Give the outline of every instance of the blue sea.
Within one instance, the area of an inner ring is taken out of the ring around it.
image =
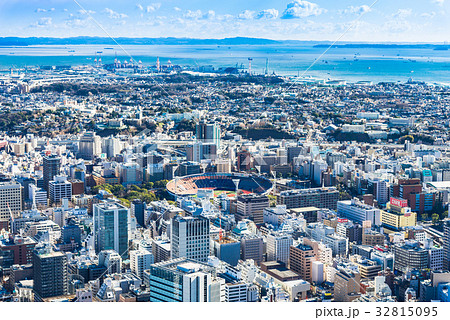
[[[128,53],[137,61],[141,60],[144,65],[155,65],[158,56],[162,65],[170,60],[172,64],[177,64],[190,67],[211,65],[216,68],[223,67],[238,67],[248,68],[249,58],[252,58],[252,72],[263,74],[268,60],[268,72],[283,75],[299,76],[327,49],[323,47],[315,47],[313,42],[300,44],[247,45],[127,45],[123,46],[127,54],[118,46],[96,45],[51,45],[16,47],[0,47],[0,70],[6,71],[10,68],[22,68],[28,66],[53,65],[80,65],[93,64],[96,55],[101,56],[103,63],[112,63],[116,55],[119,60],[129,60]],[[382,81],[404,82],[411,78],[418,81],[450,85],[450,51],[418,48],[337,48],[332,47],[304,76],[321,79],[344,80],[349,82],[366,81],[371,81],[375,83]]]

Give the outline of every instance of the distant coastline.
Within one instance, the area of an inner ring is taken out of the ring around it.
[[[344,44],[337,44],[332,46],[335,48],[369,48],[392,49],[427,49],[442,50],[446,50],[450,49],[450,46],[446,44],[424,44],[420,43],[414,44],[406,44],[384,43],[346,43]],[[320,48],[326,48],[330,46],[330,44],[316,44],[315,47]]]
[[[115,39],[119,44],[128,45],[269,45],[282,44],[286,45],[291,44],[295,45],[302,44],[314,44],[315,47],[329,47],[332,42],[328,41],[280,40],[275,40],[262,38],[240,37],[217,39],[206,39],[184,38],[167,37],[155,38],[139,38],[119,37]],[[25,38],[19,37],[0,37],[0,47],[8,47],[42,45],[117,45],[112,39],[105,37],[95,37],[81,36],[79,37],[58,38],[46,37],[29,37]],[[439,43],[389,43],[339,42],[332,47],[339,48],[398,48],[409,49],[407,48],[446,50],[450,49],[450,45]]]
[[[122,45],[236,45],[251,44],[255,45],[278,44],[285,43],[282,41],[278,41],[266,39],[254,38],[239,37],[219,39],[206,39],[176,38],[171,37],[163,38],[131,38],[119,37],[115,40]],[[11,37],[0,37],[0,46],[21,46],[44,45],[116,45],[115,41],[109,38],[103,37],[82,37],[60,38],[34,37],[27,38]]]

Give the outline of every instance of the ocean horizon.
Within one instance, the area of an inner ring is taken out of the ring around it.
[[[283,76],[300,76],[326,49],[324,42],[300,42],[298,43],[245,44],[233,45],[176,45],[122,45],[126,52],[116,45],[40,45],[18,46],[0,46],[0,68],[4,74],[10,69],[21,69],[27,67],[67,65],[76,66],[94,64],[95,58],[101,57],[104,64],[113,63],[114,59],[129,60],[131,55],[135,61],[141,61],[144,67],[155,65],[158,56],[162,65],[169,63],[187,67],[211,66],[215,68],[238,67],[246,71],[252,58],[252,74],[264,74],[267,66],[270,74],[274,73]],[[376,83],[384,81],[397,82],[405,82],[411,79],[428,83],[448,85],[450,81],[450,50],[437,50],[431,46],[399,46],[393,45],[363,46],[334,46],[314,64],[304,76],[327,80],[344,80],[349,82],[368,81]]]

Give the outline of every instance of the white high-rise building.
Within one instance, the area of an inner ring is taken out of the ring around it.
[[[321,283],[324,281],[324,265],[322,262],[318,261],[313,261],[312,264],[312,282],[320,284]]]
[[[184,257],[207,263],[210,253],[210,224],[208,219],[202,216],[190,217],[176,216],[171,221],[171,254],[173,259]]]
[[[156,263],[151,266],[149,274],[150,302],[225,302],[225,279],[217,277],[216,269],[212,266],[208,264],[185,258],[181,258],[168,261]]]
[[[14,217],[18,216],[22,210],[22,186],[18,182],[14,181],[10,181],[6,182],[0,182],[0,220],[10,220],[10,211]]]
[[[53,203],[59,203],[64,199],[71,199],[72,195],[72,185],[68,180],[67,182],[67,177],[59,175],[54,177],[54,180],[49,182],[49,198],[52,204]]]
[[[80,138],[79,143],[78,156],[86,160],[91,160],[95,157],[93,156],[98,156],[101,152],[101,138],[98,136],[93,132],[85,132]]]
[[[429,249],[429,269],[434,270],[442,270],[444,265],[443,260],[444,262],[444,249],[442,248],[437,248],[433,247]]]
[[[326,265],[332,265],[333,259],[333,253],[332,248],[328,247],[323,243],[319,243],[319,261]]]
[[[152,253],[146,250],[134,250],[130,251],[130,267],[133,273],[137,275],[140,279],[143,279],[144,271],[150,269],[150,265],[154,263],[154,257]]]
[[[111,136],[110,137],[103,139],[102,140],[101,147],[102,153],[105,153],[108,158],[111,158],[120,153],[121,149],[120,140]]]
[[[369,179],[369,183],[372,184],[374,197],[378,202],[381,205],[385,205],[389,200],[389,186],[388,181],[377,178],[373,179]]]
[[[281,261],[287,264],[289,260],[289,249],[293,244],[293,238],[289,235],[277,235],[269,234],[267,237],[267,257],[268,261]]]

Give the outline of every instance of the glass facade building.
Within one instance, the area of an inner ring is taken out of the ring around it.
[[[127,251],[128,245],[128,218],[129,210],[121,204],[114,202],[102,202],[104,203],[94,204],[93,211],[95,246],[96,252],[99,252],[103,250],[114,250],[125,257],[128,257]]]

